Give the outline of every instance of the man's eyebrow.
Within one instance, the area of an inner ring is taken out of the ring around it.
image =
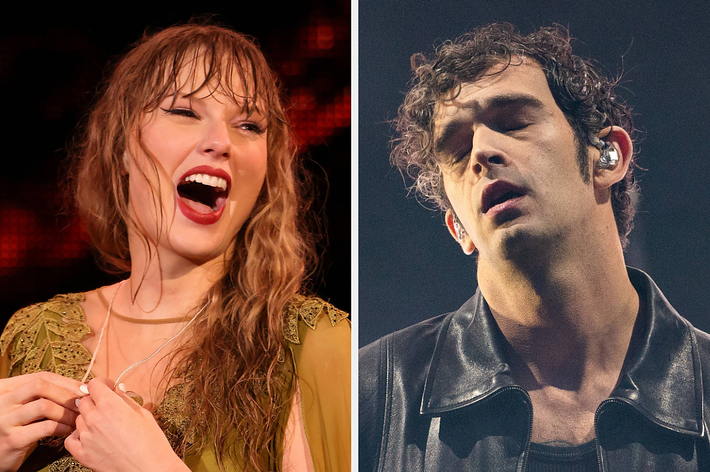
[[[487,109],[504,108],[513,106],[519,108],[523,108],[540,109],[544,107],[543,102],[535,96],[523,93],[511,93],[509,94],[504,94],[491,97],[485,100],[481,109]]]
[[[468,102],[458,102],[456,106],[460,108],[473,110],[474,116],[494,110],[505,108],[510,108],[521,109],[526,108],[536,110],[544,108],[543,102],[533,95],[522,93],[507,93],[486,98],[483,102],[475,99]],[[448,142],[458,131],[463,122],[470,120],[454,117],[444,122],[440,132],[435,138],[433,149],[436,154],[445,150]]]

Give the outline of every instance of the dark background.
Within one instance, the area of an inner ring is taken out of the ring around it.
[[[29,304],[44,301],[58,293],[87,291],[117,279],[98,270],[77,217],[62,212],[60,184],[67,154],[66,149],[75,128],[95,96],[99,82],[122,53],[147,30],[153,31],[209,13],[218,13],[212,19],[256,38],[273,69],[277,72],[286,91],[292,122],[309,168],[313,169],[318,186],[315,206],[324,234],[318,249],[323,262],[315,284],[316,293],[343,309],[350,310],[350,4],[348,0],[316,1],[278,5],[258,1],[248,5],[231,2],[229,8],[206,10],[180,8],[172,4],[139,8],[95,6],[91,10],[64,11],[54,14],[38,9],[6,18],[0,36],[0,96],[3,155],[0,171],[0,327],[18,309]]]
[[[576,39],[575,53],[598,60],[611,77],[624,71],[622,96],[634,108],[636,124],[641,130],[639,165],[648,170],[639,172],[642,199],[627,255],[627,263],[649,272],[674,307],[701,330],[710,330],[710,316],[706,304],[710,287],[707,268],[710,261],[710,244],[707,237],[710,227],[710,145],[708,141],[710,90],[710,3],[698,1],[672,4],[659,1],[459,1],[415,2],[403,0],[359,3],[359,341],[362,346],[387,333],[459,307],[475,291],[474,259],[465,257],[443,225],[443,218],[437,213],[423,209],[413,197],[408,198],[400,174],[388,166],[389,139],[393,136],[388,121],[395,117],[410,75],[409,57],[416,52],[432,53],[434,46],[483,24],[498,21],[509,21],[525,32],[556,23],[568,26]]]

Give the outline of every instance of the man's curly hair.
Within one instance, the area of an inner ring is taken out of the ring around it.
[[[391,163],[414,180],[412,187],[425,200],[432,202],[443,211],[451,207],[445,192],[439,162],[434,152],[434,121],[438,103],[457,97],[464,83],[470,83],[490,74],[491,67],[503,65],[498,74],[511,65],[519,65],[525,57],[531,59],[540,65],[546,77],[552,95],[574,131],[577,141],[580,172],[585,183],[590,179],[586,146],[590,136],[609,126],[617,126],[626,130],[633,139],[635,131],[630,110],[615,92],[618,80],[610,80],[602,75],[591,61],[572,54],[571,38],[568,30],[562,26],[544,27],[526,36],[517,31],[513,24],[497,23],[476,29],[436,48],[434,56],[429,58],[420,53],[412,56],[411,62],[414,75],[409,90],[394,122],[398,137],[394,139]],[[612,206],[622,247],[626,247],[636,207],[630,193],[636,189],[633,173],[633,156],[632,162],[624,179],[611,187]]]

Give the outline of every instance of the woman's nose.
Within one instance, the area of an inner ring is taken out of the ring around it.
[[[222,122],[216,122],[214,123],[206,124],[205,135],[200,147],[200,152],[204,153],[216,158],[222,157],[225,158],[230,158],[231,141],[230,139],[228,125]]]

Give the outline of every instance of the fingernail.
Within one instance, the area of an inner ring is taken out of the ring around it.
[[[121,391],[125,393],[127,391],[124,383],[120,383],[119,382],[118,387]]]
[[[81,384],[79,388],[80,391],[85,394],[89,394],[88,386],[85,384]]]
[[[75,406],[78,408],[80,400],[78,397],[76,400],[75,398]]]

